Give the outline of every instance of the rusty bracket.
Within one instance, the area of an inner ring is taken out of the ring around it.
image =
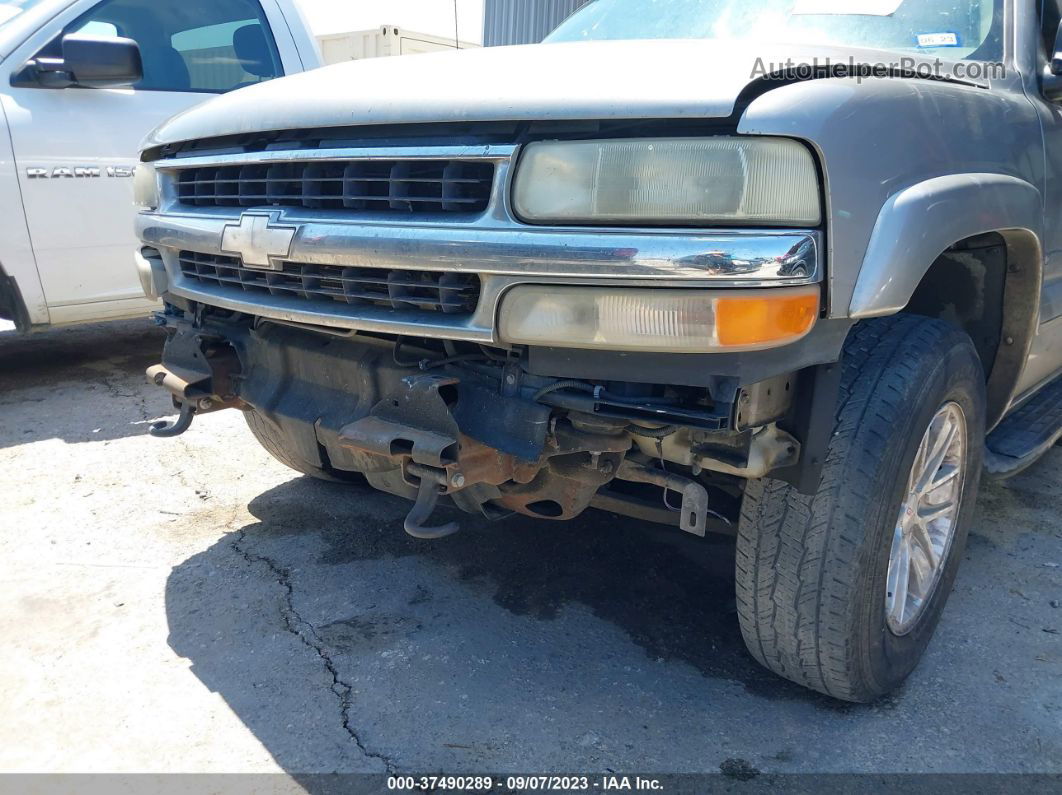
[[[370,414],[344,427],[340,433],[340,441],[345,446],[395,463],[401,468],[403,479],[418,490],[416,500],[404,523],[405,531],[416,538],[435,539],[451,535],[460,528],[455,522],[434,528],[425,526],[436,506],[440,495],[466,487],[466,480],[459,461],[461,433],[441,390],[456,387],[458,379],[430,374],[406,377],[400,386],[373,407]]]
[[[231,408],[247,409],[247,405],[235,395],[235,384],[239,376],[240,362],[232,347],[189,328],[172,334],[167,341],[164,354],[165,363],[149,367],[146,372],[149,382],[162,387],[171,393],[176,407],[191,406],[200,414]]]
[[[655,485],[682,494],[682,501],[679,525],[682,530],[701,537],[706,536],[708,513],[708,492],[702,485],[688,478],[644,465],[627,458],[620,464],[615,476],[621,480]]]
[[[201,386],[202,382],[191,383],[181,376],[159,363],[148,368],[146,374],[149,382],[162,387],[172,394],[175,406],[179,408],[185,405],[192,405],[198,413],[203,414],[230,408],[246,408],[245,402],[232,395],[224,397],[213,393]]]
[[[408,458],[416,463],[437,468],[444,468],[457,462],[460,430],[439,390],[457,385],[458,379],[431,375],[419,375],[405,378],[400,386],[375,405],[369,415],[344,427],[340,434],[341,442],[346,446],[388,458]]]

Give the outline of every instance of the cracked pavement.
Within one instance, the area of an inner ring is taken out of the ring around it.
[[[270,558],[247,551],[244,547],[246,540],[246,531],[242,529],[236,532],[236,539],[232,544],[232,549],[250,564],[260,563],[265,565],[284,591],[284,603],[281,610],[285,628],[318,656],[331,677],[331,689],[339,701],[341,721],[344,729],[362,754],[368,759],[378,759],[382,764],[375,768],[370,767],[366,772],[382,772],[390,774],[398,772],[386,756],[367,750],[350,721],[352,685],[343,680],[331,656],[332,650],[323,642],[315,626],[302,617],[294,603],[294,591],[289,571]]]
[[[944,621],[921,667],[898,694],[869,707],[840,704],[790,685],[759,669],[744,651],[733,611],[731,541],[696,538],[595,512],[570,525],[518,519],[498,525],[464,517],[462,533],[438,542],[415,542],[400,531],[406,503],[359,487],[316,482],[285,469],[258,447],[236,411],[202,417],[179,439],[148,438],[147,424],[174,413],[162,391],[144,384],[143,368],[157,360],[161,336],[144,321],[50,332],[27,339],[0,332],[0,474],[4,482],[0,527],[0,628],[0,771],[165,772],[335,772],[689,772],[729,770],[775,772],[1062,772],[1062,607],[1062,535],[1062,447],[1013,482],[984,486],[977,523]]]

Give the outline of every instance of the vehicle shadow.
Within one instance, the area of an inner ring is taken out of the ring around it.
[[[210,690],[219,694],[289,773],[360,769],[357,745],[329,758],[333,722],[321,717],[320,693],[327,702],[342,701],[343,721],[377,760],[397,754],[399,769],[433,769],[448,759],[447,748],[479,748],[478,743],[440,747],[436,756],[417,757],[408,737],[445,725],[457,738],[476,731],[467,727],[495,714],[507,748],[535,748],[542,739],[510,716],[535,713],[564,693],[563,719],[551,728],[557,743],[580,750],[583,723],[599,706],[601,684],[635,677],[641,696],[614,692],[616,721],[642,729],[646,700],[667,702],[710,691],[716,699],[742,693],[841,713],[851,708],[778,679],[758,666],[746,651],[739,631],[733,595],[733,540],[724,536],[703,539],[593,510],[570,524],[517,518],[493,524],[465,516],[461,533],[437,542],[415,541],[401,531],[401,517],[409,505],[358,486],[337,486],[299,477],[258,496],[248,507],[257,520],[174,568],[165,587],[170,646]],[[515,755],[495,749],[480,756],[480,771],[511,762]],[[632,744],[625,757],[630,769],[643,769],[640,748]],[[711,708],[686,701],[694,720],[710,720]],[[702,727],[684,727],[675,710],[668,731],[702,731]],[[266,592],[246,569],[275,578]],[[299,668],[294,658],[316,657],[317,668]],[[545,750],[526,769],[548,767]],[[278,641],[278,635],[298,636],[292,647]],[[311,776],[302,783],[313,791],[322,784]],[[447,762],[449,771],[462,769],[461,763]]]
[[[94,442],[144,434],[150,419],[174,413],[162,390],[148,389],[143,375],[146,367],[159,360],[164,334],[146,318],[56,329],[24,336],[10,330],[0,331],[0,448],[57,438],[69,443]]]

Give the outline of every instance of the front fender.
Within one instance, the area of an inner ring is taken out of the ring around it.
[[[946,249],[960,240],[989,232],[1023,231],[1043,240],[1043,201],[1040,191],[1031,184],[1018,178],[999,174],[970,173],[944,176],[920,182],[893,195],[881,208],[856,284],[849,309],[849,317],[859,319],[895,314],[906,306],[929,268]]]
[[[927,208],[935,202],[917,201],[919,195],[959,198],[958,185],[970,186],[954,219],[943,218],[943,223],[967,227],[970,232],[991,231],[989,220],[1014,214],[999,208],[1032,204],[1029,199],[1011,199],[1014,194],[1036,195],[1031,186],[1044,183],[1043,135],[1037,111],[1016,82],[985,89],[917,79],[832,79],[806,81],[775,87],[750,102],[739,123],[739,134],[786,136],[806,141],[818,154],[823,174],[829,251],[827,265],[829,317],[847,317],[876,224],[879,232],[875,247],[880,250],[890,241],[879,234],[889,213],[885,205],[901,208],[913,202]],[[876,294],[882,286],[872,281],[908,278],[886,258],[875,256],[866,261],[864,294]],[[1007,200],[990,201],[986,218],[980,218],[985,197],[975,196],[980,178],[992,185],[1006,183]],[[930,226],[917,217],[911,231],[902,230],[900,244],[915,245],[920,234],[938,237]],[[961,238],[961,232],[953,239],[932,241],[938,246],[915,270],[927,268],[943,250]],[[1028,225],[1040,230],[1042,213],[1038,210],[1029,217],[991,222]],[[860,299],[856,306],[877,306]],[[903,224],[888,226],[892,233]],[[941,175],[967,175],[953,179]],[[1023,189],[1012,184],[1024,181]]]

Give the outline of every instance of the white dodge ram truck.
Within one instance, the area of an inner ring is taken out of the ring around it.
[[[0,215],[4,220],[0,243],[0,319],[12,320],[21,331],[73,323],[146,315],[156,302],[147,300],[128,253],[139,245],[133,231],[133,188],[139,141],[162,121],[217,94],[321,65],[318,47],[293,0],[0,0],[0,64],[4,76],[0,86]]]

